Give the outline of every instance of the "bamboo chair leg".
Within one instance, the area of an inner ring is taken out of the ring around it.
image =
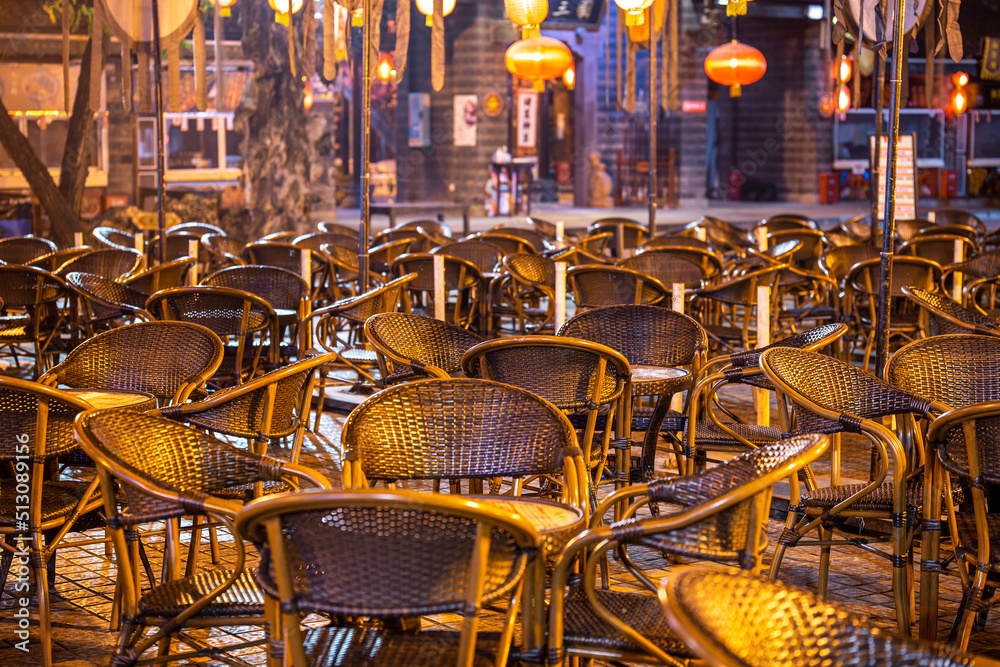
[[[831,546],[826,545],[821,547],[821,551],[819,567],[819,573],[818,592],[821,598],[825,600],[827,596],[828,588],[828,578],[830,565],[831,551]],[[820,526],[819,531],[820,540],[824,541],[828,541],[832,539],[832,530]]]
[[[46,565],[42,560],[41,556],[44,552],[44,538],[41,532],[36,530],[32,535],[32,548],[34,552],[32,555],[33,567],[39,603],[39,629],[41,640],[42,663],[44,667],[50,667],[52,663],[50,600]]]

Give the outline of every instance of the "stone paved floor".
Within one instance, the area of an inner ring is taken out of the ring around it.
[[[73,536],[59,553],[53,608],[53,648],[55,662],[64,667],[87,667],[106,664],[117,635],[108,630],[116,572],[104,553],[104,545],[73,546],[73,541],[101,535],[100,531],[83,536]],[[876,624],[892,631],[895,627],[890,569],[886,561],[855,549],[835,549],[830,576],[830,599],[850,610],[867,616]],[[302,461],[325,471],[337,485],[340,479],[339,436],[344,415],[325,414],[318,435],[309,434]],[[37,642],[26,655],[13,647],[14,634],[12,586],[10,582],[0,601],[0,666],[40,664]],[[817,581],[818,549],[801,548],[789,550],[781,572],[782,580],[815,590]],[[962,592],[953,567],[942,579],[939,636],[945,638]],[[867,475],[869,456],[867,444],[856,440],[844,439],[844,477],[859,479]],[[970,650],[1000,658],[1000,614],[991,614],[986,631],[972,635]],[[259,628],[249,627],[195,633],[201,640],[216,646],[229,645],[262,635]],[[655,552],[636,553],[636,562],[658,579],[679,563],[668,562]],[[227,655],[233,665],[256,665],[265,662],[261,648],[251,648]],[[623,590],[636,590],[636,584],[619,565],[612,563],[612,587]],[[159,538],[153,536],[146,539],[155,572],[160,558]],[[425,627],[453,626],[456,617],[445,615],[424,620]],[[743,412],[749,411],[749,395],[731,394],[727,398]],[[772,520],[767,527],[772,546],[783,525]],[[501,616],[493,612],[483,620],[486,630],[497,624]],[[821,480],[830,468],[821,461],[814,467]],[[230,554],[222,535],[223,561]],[[788,492],[786,487],[775,489],[778,496]],[[37,629],[33,629],[32,640],[38,642]],[[224,664],[207,660],[202,663]],[[773,545],[768,554],[769,565]]]

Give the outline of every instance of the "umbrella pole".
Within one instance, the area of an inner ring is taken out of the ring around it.
[[[151,8],[152,12],[154,61],[155,65],[155,95],[157,138],[157,195],[158,206],[157,210],[159,242],[158,247],[158,260],[161,264],[165,263],[166,247],[165,238],[164,193],[165,153],[164,138],[163,96],[162,85],[162,52],[160,42],[160,33],[158,9],[158,0],[152,0]]]
[[[362,77],[363,77],[361,145],[362,190],[361,207],[361,225],[359,231],[359,284],[362,291],[367,291],[369,284],[369,256],[371,179],[370,162],[371,75],[371,29],[371,0],[364,0],[364,10]]]
[[[894,19],[895,35],[893,42],[893,75],[891,80],[889,106],[890,110],[887,161],[887,169],[883,243],[881,255],[881,268],[877,324],[876,373],[880,375],[888,357],[890,321],[890,306],[895,223],[895,191],[897,171],[897,145],[899,134],[899,116],[900,106],[899,91],[902,79],[905,0],[896,0]],[[879,145],[876,149],[876,159],[880,151]]]
[[[657,192],[657,74],[655,10],[655,5],[651,5],[648,11],[650,48],[649,63],[649,91],[650,131],[649,170],[648,203],[649,211],[648,216],[649,238],[652,239],[656,234]]]
[[[878,231],[879,227],[878,202],[878,185],[880,181],[880,162],[878,158],[882,137],[884,133],[883,122],[884,90],[886,61],[881,51],[878,56],[878,73],[876,79],[876,87],[874,91],[874,107],[876,111],[875,124],[875,141],[876,151],[869,180],[871,213],[870,224],[870,243],[878,248]],[[883,9],[883,19],[886,13]]]

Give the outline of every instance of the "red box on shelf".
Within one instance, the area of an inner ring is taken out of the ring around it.
[[[745,176],[740,171],[731,171],[728,173],[727,186],[727,200],[741,200],[741,186],[745,180]]]
[[[958,186],[957,171],[952,169],[942,169],[940,172],[940,178],[939,197],[943,199],[950,199],[958,196],[957,190]]]
[[[839,201],[839,174],[832,172],[819,172],[819,203],[824,204],[831,204]]]

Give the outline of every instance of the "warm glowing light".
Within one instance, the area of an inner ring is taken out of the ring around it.
[[[643,12],[652,5],[652,0],[615,0],[617,6],[626,12],[626,26],[633,26],[644,24],[644,17]]]
[[[545,36],[531,39],[523,39],[513,43],[507,50],[505,57],[506,68],[513,76],[534,82],[536,89],[544,90],[544,81],[561,77],[573,64],[573,56],[567,45],[559,40]]]
[[[233,6],[238,0],[213,0],[212,4],[214,4],[223,9],[227,9]]]
[[[418,10],[427,17],[426,21],[426,25],[432,25],[433,10],[434,4],[433,0],[416,0],[416,5]],[[442,16],[448,16],[454,11],[456,4],[456,0],[443,0],[443,9]]]
[[[962,87],[966,86],[969,82],[969,76],[964,72],[957,72],[952,75],[952,81],[955,86]]]
[[[303,104],[304,110],[308,112],[312,107],[314,103],[314,96],[311,81],[307,80],[304,85]]]
[[[387,53],[381,55],[377,68],[377,73],[378,77],[383,83],[388,81],[395,73],[393,66],[391,55]]]
[[[851,79],[853,71],[853,60],[845,56],[840,59],[837,74],[838,79],[841,83],[845,83]]]
[[[563,82],[569,90],[573,90],[575,87],[575,66],[571,65],[563,74],[562,78]]]
[[[741,86],[751,84],[759,80],[766,71],[767,63],[762,53],[753,47],[734,40],[712,50],[706,58],[704,66],[706,73],[711,80],[722,85],[730,86],[730,95],[737,98],[741,93]]]
[[[549,5],[548,0],[504,0],[505,9],[508,17],[514,24],[522,27],[537,26],[543,22],[547,16],[549,9]]]
[[[271,9],[280,14],[288,14],[289,10],[289,3],[291,3],[291,9],[292,13],[298,13],[302,8],[305,0],[268,0]]]
[[[952,94],[951,103],[951,109],[954,114],[962,114],[967,110],[968,100],[968,96],[964,88],[965,87],[957,87]]]
[[[840,113],[846,112],[851,106],[851,93],[849,87],[846,85],[841,85],[838,90],[836,99],[837,109]]]

